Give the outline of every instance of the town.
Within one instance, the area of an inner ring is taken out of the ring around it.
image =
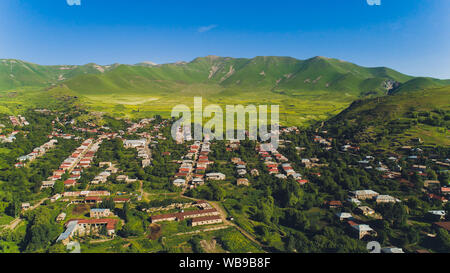
[[[66,252],[65,246],[74,241],[80,242],[82,252],[299,252],[367,252],[367,242],[377,241],[383,253],[421,253],[450,251],[449,223],[450,193],[448,168],[450,163],[448,147],[429,147],[419,139],[385,149],[374,148],[337,135],[333,126],[321,124],[318,128],[282,127],[274,133],[279,137],[277,148],[257,140],[213,140],[206,134],[202,140],[194,140],[188,127],[180,128],[174,140],[171,135],[172,119],[164,119],[159,116],[132,120],[93,115],[87,119],[84,110],[56,111],[45,109],[36,109],[19,116],[1,116],[0,191],[0,252]]]

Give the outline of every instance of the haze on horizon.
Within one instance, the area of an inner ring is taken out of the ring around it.
[[[355,0],[337,1],[332,0],[302,1],[248,1],[244,3],[234,0],[225,2],[200,0],[193,3],[185,1],[173,1],[169,3],[160,1],[81,0],[81,6],[69,6],[65,0],[2,0],[0,6],[0,58],[13,58],[40,64],[84,64],[93,62],[105,65],[115,63],[132,64],[148,61],[160,64],[181,61],[190,61],[197,57],[212,55],[227,57],[288,56],[300,59],[322,56],[340,59],[368,67],[385,66],[413,76],[428,76],[450,80],[450,2],[438,0],[425,1],[415,0],[405,1],[381,0],[381,6],[369,6],[366,0]]]

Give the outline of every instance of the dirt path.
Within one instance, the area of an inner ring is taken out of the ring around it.
[[[3,226],[4,228],[13,230],[14,229],[21,223],[23,219],[19,217],[17,217],[7,225]],[[37,203],[31,207],[27,211],[33,210],[40,206],[41,205],[47,200],[50,199],[47,197],[41,200]]]
[[[17,218],[15,219],[10,223],[7,225],[3,226],[5,229],[9,229],[13,230],[14,229],[21,223],[22,219],[21,218]]]

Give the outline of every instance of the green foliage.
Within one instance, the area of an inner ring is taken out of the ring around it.
[[[258,252],[260,251],[257,246],[256,246],[250,241],[246,239],[245,238],[241,233],[236,230],[233,229],[232,231],[229,230],[222,232],[218,239],[225,249],[233,253],[239,253]]]
[[[439,242],[441,247],[444,252],[449,253],[450,251],[450,234],[445,230],[441,228],[439,228],[437,234],[437,239]]]

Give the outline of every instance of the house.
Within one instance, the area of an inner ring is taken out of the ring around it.
[[[349,220],[353,218],[352,214],[351,213],[343,212],[338,212],[340,213],[336,213],[336,215],[339,219],[340,221]]]
[[[86,196],[90,197],[93,196],[100,197],[105,196],[109,196],[111,195],[110,192],[106,191],[83,191],[78,194],[81,196]]]
[[[103,202],[103,201],[101,197],[97,197],[93,196],[91,197],[86,197],[85,196],[84,203],[89,204],[93,204],[95,205]]]
[[[204,185],[204,181],[203,178],[199,177],[195,177],[192,181],[193,184],[196,185],[201,186],[199,185]]]
[[[70,221],[70,222],[66,224],[66,230],[57,238],[57,242],[61,241],[64,245],[67,245],[70,241],[73,235],[76,230],[78,221]]]
[[[165,221],[176,221],[180,219],[180,215],[176,213],[173,213],[169,214],[164,214],[151,216],[151,222],[154,223]]]
[[[54,187],[55,181],[43,181],[41,187],[41,189],[52,188]]]
[[[377,204],[384,203],[393,203],[400,202],[400,200],[393,197],[389,195],[379,195],[375,197],[376,201]]]
[[[78,180],[81,179],[81,175],[79,174],[71,174],[70,177],[70,179]]]
[[[249,180],[245,178],[239,178],[241,179],[237,179],[237,185],[240,186],[249,186]]]
[[[145,139],[142,139],[138,140],[125,140],[124,143],[124,147],[127,148],[138,148],[136,147],[144,146],[144,148],[147,144],[147,140]]]
[[[329,201],[324,203],[326,204],[328,208],[338,208],[343,206],[343,205],[341,201],[337,201],[333,200],[334,201]]]
[[[130,198],[113,198],[114,203],[126,203],[130,202]]]
[[[193,227],[196,226],[213,224],[222,223],[222,219],[220,215],[216,215],[218,216],[208,216],[193,218],[191,224]]]
[[[377,236],[377,235],[376,231],[372,229],[369,225],[361,224],[357,224],[351,226],[353,230],[357,235],[358,239],[362,239],[366,236]]]
[[[111,209],[109,209],[94,208],[90,210],[90,217],[93,218],[101,218],[108,217],[112,214],[110,210]]]
[[[372,199],[380,194],[372,190],[357,190],[359,191],[354,191],[350,193],[356,198],[360,200]]]
[[[436,194],[430,193],[429,195],[428,193],[428,198],[431,199],[439,200],[440,201],[444,203],[448,202],[448,201],[445,197],[437,195]]]
[[[276,174],[275,176],[276,178],[284,180],[287,179],[287,176],[283,174]]]
[[[241,176],[245,176],[247,173],[248,172],[244,169],[238,169],[237,172],[238,175]]]
[[[251,175],[254,176],[259,176],[259,171],[256,169],[252,169],[251,171]]]
[[[441,194],[446,195],[450,195],[450,187],[441,187]]]
[[[404,253],[403,249],[395,247],[385,247],[387,248],[382,248],[381,251],[383,253]]]
[[[116,177],[116,181],[121,182],[126,182],[124,181],[128,180],[128,176],[126,175],[119,175]]]
[[[358,207],[357,210],[364,215],[367,216],[375,214],[375,211],[371,208],[367,206],[360,206],[362,207]]]
[[[27,210],[31,208],[31,207],[30,203],[22,203],[21,207],[23,211],[24,210]]]
[[[439,188],[440,186],[440,181],[436,180],[425,180],[424,183],[424,187],[427,188]]]
[[[448,222],[437,222],[433,223],[433,226],[437,228],[442,228],[448,231],[449,233],[450,231],[450,221],[446,221]]]
[[[215,181],[225,180],[226,178],[225,174],[221,173],[208,173],[207,175],[206,173],[207,180],[217,180]]]
[[[64,186],[69,188],[70,187],[75,186],[76,184],[76,180],[72,179],[67,179],[69,180],[64,181]]]
[[[186,211],[182,213],[181,212],[180,218],[184,219],[201,217],[208,216],[213,216],[220,215],[220,214],[215,208],[212,208],[208,209],[199,210],[191,211]]]
[[[57,216],[56,221],[60,222],[65,220],[66,216],[66,213],[63,212],[61,213]]]
[[[309,181],[305,179],[299,179],[295,180],[301,185],[304,185],[308,183]]]
[[[242,161],[241,160],[240,158],[232,158],[231,161],[232,163],[236,164]]]
[[[173,213],[157,215],[151,216],[151,223],[155,223],[163,221],[181,221],[185,219],[196,218],[200,217],[213,216],[220,216],[220,214],[216,209],[212,208],[210,209],[203,209],[192,211],[187,211],[179,213]]]
[[[151,160],[149,159],[145,159],[143,160],[142,161],[142,167],[145,168],[151,165]]]
[[[62,197],[61,194],[56,194],[50,198],[51,203],[52,202],[55,202],[61,198]]]
[[[186,180],[184,179],[176,179],[173,181],[173,185],[177,186],[178,187],[184,186],[186,184]]]
[[[423,165],[414,165],[411,167],[415,170],[420,171],[426,171],[427,167]]]
[[[70,220],[66,225],[66,231],[64,232],[58,237],[57,242],[61,241],[66,245],[74,235],[81,236],[92,234],[97,234],[102,231],[105,227],[107,235],[111,237],[115,235],[115,228],[118,222],[118,219],[82,219],[80,220]]]
[[[428,214],[439,219],[440,220],[444,220],[446,216],[446,211],[442,210],[431,210],[433,211],[428,211]]]
[[[100,168],[102,168],[106,166],[108,167],[112,167],[112,162],[100,162],[99,165]]]

